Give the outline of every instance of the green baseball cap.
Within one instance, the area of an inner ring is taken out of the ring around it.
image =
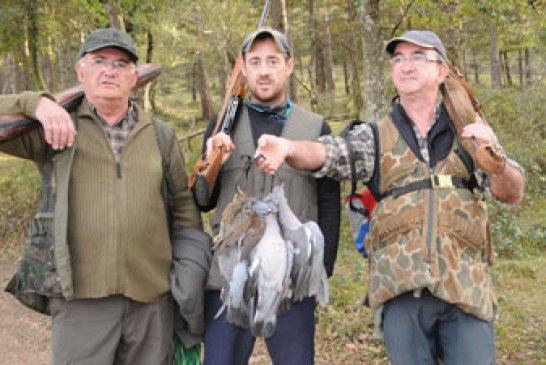
[[[402,36],[391,39],[387,44],[385,50],[392,56],[394,52],[396,45],[401,42],[408,42],[416,45],[421,47],[433,49],[437,51],[441,56],[445,60],[447,60],[447,56],[445,48],[443,44],[437,34],[431,31],[414,30],[410,30],[403,34]]]
[[[265,26],[247,35],[243,42],[241,51],[244,56],[250,49],[255,41],[255,40],[260,39],[272,38],[275,42],[279,51],[285,54],[289,57],[291,57],[291,53],[289,43],[285,35],[277,30],[267,26]]]
[[[138,57],[135,44],[129,34],[114,28],[103,28],[96,30],[89,35],[81,46],[77,56],[80,60],[85,54],[105,48],[117,48],[127,53],[134,63],[138,62]]]

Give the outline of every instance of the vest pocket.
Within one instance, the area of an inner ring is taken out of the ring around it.
[[[392,212],[389,214],[381,214],[375,217],[372,222],[372,226],[373,244],[375,250],[389,245],[399,243],[399,236],[408,234],[409,232],[422,226],[423,222],[423,214],[422,209],[415,207],[402,212]]]
[[[19,274],[23,280],[24,291],[30,291],[40,293],[50,293],[52,288],[56,283],[56,274],[54,256],[53,214],[42,214],[38,213],[33,219],[29,221],[26,244],[22,262],[19,270]]]
[[[475,250],[482,250],[486,248],[487,236],[482,222],[478,220],[470,220],[467,218],[463,218],[447,212],[441,212],[441,219],[440,230],[453,237],[463,251],[469,248]]]
[[[57,277],[54,262],[53,215],[52,213],[43,214],[39,213],[28,223],[27,237],[26,244],[22,259],[17,271],[8,284],[5,290],[13,295],[25,305],[34,310],[44,314],[49,314],[49,302],[48,297],[55,291],[60,293],[60,285],[57,281]]]

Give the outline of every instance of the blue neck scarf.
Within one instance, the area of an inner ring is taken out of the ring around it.
[[[292,105],[292,101],[288,98],[285,103],[281,103],[281,104],[272,108],[268,106],[260,105],[252,103],[248,97],[245,102],[248,108],[252,109],[260,113],[267,114],[268,118],[280,124],[284,127],[287,119],[291,111]]]

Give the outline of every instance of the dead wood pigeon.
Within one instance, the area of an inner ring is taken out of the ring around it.
[[[271,199],[278,205],[279,215],[279,220],[283,233],[284,238],[291,241],[293,246],[293,265],[291,274],[292,280],[293,301],[300,301],[307,297],[312,296],[316,297],[320,304],[327,305],[329,298],[329,292],[327,276],[323,263],[324,249],[324,237],[317,223],[313,221],[309,221],[302,224],[292,211],[287,201],[282,184],[275,187],[270,195]]]
[[[251,333],[256,337],[269,338],[274,332],[276,325],[278,307],[284,298],[290,296],[290,275],[292,263],[292,253],[290,247],[281,235],[281,231],[277,219],[277,208],[267,196],[254,204],[254,209],[265,221],[265,230],[262,237],[251,253],[251,261],[249,270],[250,276],[249,280],[255,296],[251,302],[250,308],[253,313],[250,325]]]
[[[244,191],[238,189],[232,201],[224,210],[218,235],[214,237],[215,244],[214,248],[217,252],[218,261],[221,280],[221,296],[223,305],[216,315],[216,317],[220,315],[226,307],[230,305],[230,286],[233,280],[238,287],[244,287],[245,283],[240,281],[245,277],[239,272],[236,278],[233,277],[235,267],[240,263],[248,260],[248,256],[250,252],[262,236],[265,228],[265,223],[259,215],[254,212],[253,205],[256,199],[248,197]],[[237,318],[239,315],[239,308],[229,311],[227,316],[233,319],[234,324],[246,323],[243,319]]]

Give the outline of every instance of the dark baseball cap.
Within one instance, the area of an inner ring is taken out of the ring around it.
[[[262,27],[247,35],[243,42],[241,51],[244,56],[248,52],[257,38],[258,39],[263,39],[272,38],[275,42],[279,51],[285,54],[289,57],[291,57],[291,53],[289,43],[285,35],[277,30],[270,27]]]
[[[115,28],[103,28],[96,30],[89,35],[81,46],[77,58],[80,59],[87,53],[96,51],[105,48],[117,48],[127,53],[134,63],[138,61],[138,57],[135,45],[129,34]]]
[[[394,52],[396,45],[400,42],[407,42],[426,48],[434,49],[441,55],[444,60],[447,60],[447,57],[445,49],[439,37],[432,31],[410,30],[403,34],[402,36],[391,39],[387,44],[385,50],[392,56]]]

